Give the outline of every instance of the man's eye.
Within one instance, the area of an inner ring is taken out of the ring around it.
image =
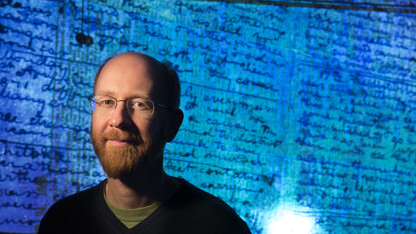
[[[103,100],[99,102],[100,105],[109,106],[113,105],[114,104],[114,100]]]
[[[133,107],[134,108],[144,108],[147,106],[142,102],[134,102]]]
[[[143,99],[138,98],[140,99],[135,99],[131,100],[131,105],[133,110],[143,111],[147,111],[147,110],[151,109],[151,107],[147,100]]]

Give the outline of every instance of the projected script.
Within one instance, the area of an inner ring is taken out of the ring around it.
[[[235,4],[214,2],[166,1],[106,3],[102,1],[86,1],[82,10],[82,1],[30,1],[10,2],[0,5],[0,179],[0,232],[35,233],[41,218],[51,204],[61,198],[95,185],[105,177],[91,146],[89,134],[90,110],[87,98],[91,96],[95,71],[105,58],[126,51],[139,51],[170,62],[179,75],[182,87],[181,108],[185,114],[184,122],[175,140],[167,145],[165,152],[165,168],[168,174],[184,178],[199,187],[223,199],[246,221],[253,233],[269,233],[300,228],[288,226],[288,214],[297,223],[307,222],[310,233],[393,232],[416,232],[415,171],[415,100],[415,16],[409,13],[373,11],[320,9],[301,7],[280,7],[276,5]],[[74,37],[79,32],[92,36],[94,43],[89,46],[79,44]]]

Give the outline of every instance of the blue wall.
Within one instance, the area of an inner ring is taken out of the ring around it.
[[[165,168],[169,174],[185,178],[199,187],[220,197],[232,206],[247,223],[254,233],[270,233],[274,231],[302,233],[362,233],[387,232],[407,233],[416,231],[416,114],[416,10],[409,2],[401,1],[392,6],[380,1],[371,4],[326,2],[318,4],[285,2],[225,3],[210,1],[121,1],[103,0],[85,1],[83,12],[81,0],[70,1],[24,0],[0,2],[0,168],[0,232],[35,232],[43,215],[51,204],[58,199],[94,185],[105,177],[92,149],[89,136],[90,112],[87,98],[92,94],[93,77],[100,62],[109,56],[126,51],[139,51],[172,62],[180,77],[182,86],[182,108],[185,113],[185,119],[177,138],[166,147]],[[92,36],[94,43],[89,46],[79,44],[74,37],[79,32]]]

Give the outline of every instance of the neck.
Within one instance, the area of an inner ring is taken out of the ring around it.
[[[175,179],[169,176],[161,169],[159,170],[144,170],[137,173],[136,175],[126,179],[121,179],[108,177],[108,180],[105,189],[106,196],[109,202],[115,206],[122,209],[131,209],[143,207],[150,205],[156,202],[162,202],[171,196],[179,186],[179,182]]]

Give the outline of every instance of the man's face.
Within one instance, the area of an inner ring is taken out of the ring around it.
[[[155,107],[155,110],[152,116],[148,118],[137,118],[130,115],[125,105],[125,102],[118,102],[117,107],[112,114],[105,116],[100,116],[94,111],[92,115],[91,132],[91,136],[94,149],[107,176],[114,178],[122,178],[128,176],[144,167],[157,163],[161,160],[166,139],[165,135],[166,127],[166,110]],[[160,76],[152,72],[152,68],[144,58],[134,54],[122,54],[109,61],[102,70],[98,79],[95,85],[95,95],[109,95],[119,100],[125,100],[135,97],[142,97],[149,98],[158,103],[167,104],[165,86],[161,82]]]

